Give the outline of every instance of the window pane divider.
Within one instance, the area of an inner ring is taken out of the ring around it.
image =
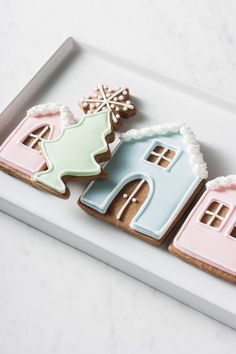
[[[37,135],[33,133],[30,133],[29,136],[34,139],[29,146],[29,148],[33,149],[34,145],[36,145],[39,141],[43,141],[44,139],[41,137],[49,130],[50,130],[49,126],[48,125],[44,127],[41,132]]]

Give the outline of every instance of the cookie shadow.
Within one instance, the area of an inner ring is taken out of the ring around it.
[[[236,167],[230,166],[229,165],[228,158],[225,157],[225,155],[218,147],[214,148],[205,143],[200,143],[201,147],[201,151],[207,164],[208,168],[209,175],[209,179],[213,179],[220,176],[224,176],[230,174],[235,174],[236,172]]]

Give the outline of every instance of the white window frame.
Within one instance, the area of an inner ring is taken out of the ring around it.
[[[203,210],[200,214],[198,221],[201,225],[210,229],[218,232],[221,231],[230,215],[232,210],[232,205],[229,205],[229,203],[215,199],[212,199],[205,204]],[[225,206],[229,208],[227,215],[224,217],[219,216],[218,213],[222,207],[223,206]],[[220,226],[216,228],[216,227],[210,225],[214,218],[217,218],[221,220],[222,221]],[[212,203],[214,203],[215,202],[219,204],[219,205],[216,211],[214,212],[207,210]],[[211,217],[208,222],[209,223],[203,223],[201,220],[205,214],[211,215]]]
[[[38,127],[34,130],[34,131],[39,129],[43,127],[44,127],[42,131],[38,134],[35,134],[31,132],[27,134],[21,142],[23,146],[30,149],[35,151],[39,153],[42,153],[41,150],[38,150],[34,149],[34,147],[40,140],[40,142],[47,140],[45,139],[42,138],[42,137],[49,129],[49,139],[47,139],[48,140],[50,140],[51,125],[43,125]],[[34,138],[30,145],[28,145],[24,144],[24,141],[29,137]]]
[[[163,171],[169,171],[180,156],[180,149],[177,148],[169,145],[162,142],[158,139],[156,139],[153,143],[150,150],[150,147],[147,152],[145,154],[142,160],[146,163],[150,164],[151,166],[159,168]],[[175,156],[171,159],[164,156],[164,154],[169,150],[173,151],[175,152]],[[163,159],[169,162],[169,164],[166,168],[159,165],[158,166],[158,161],[159,163],[161,159]],[[150,155],[157,156],[157,160],[154,162],[148,161],[148,158]],[[158,153],[154,152],[154,149],[158,146],[162,147],[164,148],[162,152],[160,153]]]

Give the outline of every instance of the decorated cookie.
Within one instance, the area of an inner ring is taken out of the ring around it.
[[[210,273],[236,284],[236,190],[236,174],[230,176],[217,178],[211,181],[206,184],[206,190],[197,204],[188,217],[172,243],[169,247],[170,252],[180,258]]]
[[[114,128],[118,129],[121,123],[121,118],[128,118],[136,114],[136,108],[134,104],[130,100],[129,89],[124,87],[110,88],[106,85],[98,85],[94,89],[92,94],[82,98],[80,101],[80,106],[83,110],[85,114],[93,114],[107,109],[111,111],[112,115],[112,120]]]
[[[75,119],[67,106],[49,103],[31,108],[27,113],[27,115],[6,140],[0,148],[0,169],[25,181],[41,189],[44,189],[51,193],[64,198],[69,196],[69,191],[64,182],[68,179],[72,178],[76,178],[87,181],[97,178],[101,178],[105,176],[102,172],[99,163],[107,160],[111,156],[108,144],[114,140],[114,135],[111,122],[110,111],[106,110],[96,114],[83,116],[78,123]]]
[[[120,135],[121,141],[113,155],[112,160],[107,163],[104,169],[108,174],[108,178],[103,181],[95,181],[89,184],[83,193],[79,201],[79,206],[89,213],[115,225],[135,236],[155,245],[160,245],[169,234],[191,202],[203,187],[208,175],[206,165],[201,154],[199,145],[191,129],[183,124],[171,123],[144,128],[139,130],[131,130]]]

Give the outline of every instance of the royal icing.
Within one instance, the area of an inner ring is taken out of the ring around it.
[[[43,115],[54,114],[59,112],[63,127],[64,126],[69,126],[76,123],[77,122],[73,116],[72,112],[70,110],[67,106],[61,104],[55,103],[45,103],[47,104],[43,104],[35,106],[31,108],[27,111],[27,117],[39,116]]]
[[[236,239],[234,231],[236,224],[236,189],[230,187],[235,187],[235,176],[229,176],[225,177],[220,177],[208,183],[207,189],[198,202],[186,220],[173,242],[175,248],[193,258],[201,261],[217,268],[223,271],[236,276]],[[223,208],[227,208],[227,212],[222,212]],[[213,211],[210,206],[215,204]],[[202,218],[207,214],[207,219]],[[218,223],[213,222],[218,219]]]
[[[207,172],[206,165],[200,152],[199,145],[190,129],[186,126],[182,124],[170,124],[156,127],[142,129],[141,131],[133,130],[121,135],[121,142],[114,153],[112,160],[107,163],[104,168],[108,174],[108,178],[103,181],[97,181],[90,183],[84,192],[81,197],[81,202],[94,209],[104,215],[116,197],[128,183],[135,180],[139,180],[135,188],[128,194],[125,192],[122,197],[123,203],[114,216],[117,220],[121,221],[132,202],[140,206],[130,223],[129,227],[134,230],[157,239],[161,239],[191,196],[202,180],[207,177]],[[139,202],[139,191],[144,186],[144,182],[148,184],[149,192],[141,206]],[[158,158],[163,154],[163,150],[170,157],[166,160],[160,159],[160,164],[157,163]],[[150,158],[151,154],[155,159]]]
[[[188,154],[189,154],[193,170],[195,174],[204,179],[208,178],[208,173],[206,164],[200,151],[200,146],[195,136],[190,127],[183,123],[169,123],[167,124],[157,125],[140,129],[141,130],[132,129],[125,133],[121,133],[120,140],[126,142],[134,140],[141,140],[145,138],[166,135],[172,133],[179,133],[183,136],[183,140],[186,145]]]
[[[111,134],[112,130],[110,119],[110,112],[107,110],[96,114],[84,116],[78,123],[64,128],[61,134],[57,139],[49,141],[43,141],[41,146],[43,154],[46,160],[48,168],[47,170],[36,174],[32,177],[33,181],[38,182],[64,195],[66,189],[65,185],[62,179],[63,176],[77,176],[75,177],[92,176],[97,175],[101,173],[101,167],[96,161],[96,155],[106,153],[108,150],[108,145],[106,141],[107,135]]]
[[[103,110],[109,109],[112,113],[112,118],[114,123],[118,123],[118,120],[122,117],[126,117],[127,113],[131,114],[135,114],[135,107],[133,103],[131,103],[128,89],[120,87],[114,89],[110,88],[106,85],[99,85],[94,88],[94,92],[86,97],[84,97],[80,100],[80,104],[85,113],[88,114],[96,113]]]
[[[136,200],[135,196],[145,182],[145,179],[142,179],[139,183],[138,185],[130,195],[129,197],[127,194],[122,195],[124,196],[122,197],[126,199],[126,201],[125,202],[118,212],[116,216],[116,219],[120,219],[127,208],[130,202],[136,203],[137,199]]]
[[[36,145],[44,139],[44,135],[47,134],[47,139],[54,139],[59,136],[62,128],[67,125],[75,123],[73,116],[68,107],[60,104],[48,103],[47,104],[39,105],[28,110],[27,115],[8,137],[0,147],[0,161],[14,169],[26,175],[31,176],[36,172],[44,170],[46,167],[45,159],[40,150],[41,149],[35,149]],[[29,144],[26,144],[26,142],[28,138]]]
[[[218,177],[206,183],[206,188],[210,190],[214,190],[222,188],[232,187],[236,187],[236,175],[227,175],[229,176],[224,176]]]

